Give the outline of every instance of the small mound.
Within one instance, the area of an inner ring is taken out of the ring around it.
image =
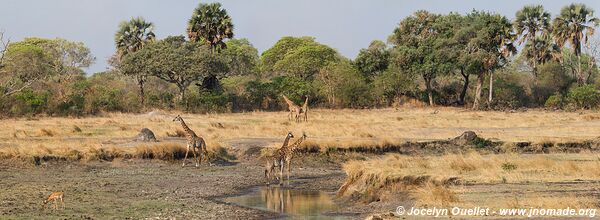
[[[452,140],[455,144],[460,145],[464,145],[470,143],[471,143],[476,140],[478,136],[477,135],[474,131],[465,131],[464,133],[459,136],[456,137]]]
[[[151,130],[147,128],[143,128],[140,132],[137,137],[137,141],[150,142],[157,142],[157,140],[154,134]]]

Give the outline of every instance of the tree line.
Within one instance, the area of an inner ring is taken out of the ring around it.
[[[12,116],[40,114],[57,115],[82,115],[108,111],[139,112],[151,109],[177,109],[193,112],[225,112],[282,109],[281,95],[285,95],[297,103],[309,96],[311,105],[332,108],[370,108],[400,105],[407,100],[417,100],[429,105],[458,106],[475,109],[502,109],[528,107],[545,107],[557,109],[597,108],[600,103],[600,82],[596,58],[600,56],[600,40],[594,37],[595,28],[600,24],[592,9],[583,4],[571,4],[566,6],[554,17],[540,5],[529,5],[516,12],[513,21],[497,13],[474,10],[465,14],[454,13],[438,14],[420,10],[401,20],[391,33],[386,42],[374,40],[353,59],[346,58],[329,46],[319,43],[312,37],[283,37],[270,48],[261,53],[246,39],[235,39],[233,20],[220,3],[200,4],[194,9],[185,29],[187,35],[158,37],[154,33],[154,24],[139,17],[120,23],[114,37],[116,52],[109,60],[110,70],[88,76],[81,70],[96,61],[85,44],[59,39],[27,38],[18,42],[11,42],[0,36],[0,108],[5,115]]]

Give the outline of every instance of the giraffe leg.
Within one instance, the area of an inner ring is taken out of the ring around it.
[[[195,145],[192,149],[192,150],[194,157],[195,166],[198,167],[199,167],[198,158],[196,152],[196,147]]]
[[[187,159],[190,148],[190,147],[189,143],[187,146],[187,150],[183,161],[182,167],[184,167],[186,162],[186,158]]]
[[[286,166],[287,165],[287,184],[289,187],[290,183],[290,179],[291,169],[290,163],[291,165],[290,161],[285,161],[287,162]]]
[[[284,161],[280,161],[280,166],[279,185],[283,185],[283,175],[284,165]]]

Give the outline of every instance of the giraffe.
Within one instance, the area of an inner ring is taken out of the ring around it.
[[[308,98],[309,98],[307,94],[305,100],[305,101],[302,107],[301,108],[301,113],[303,117],[305,122],[309,119],[307,119],[308,109],[309,111],[308,106]]]
[[[173,121],[179,121],[184,130],[186,134],[187,144],[187,149],[183,162],[182,167],[186,166],[185,165],[188,154],[191,147],[194,157],[196,161],[196,167],[198,167],[199,166],[201,162],[203,157],[203,153],[206,154],[207,152],[206,144],[203,138],[196,135],[196,133],[187,126],[183,119],[180,115],[176,115],[178,116],[173,119]],[[196,152],[196,148],[198,148],[199,154],[199,158],[197,157]]]
[[[292,144],[288,146],[288,150],[284,156],[285,166],[287,169],[287,176],[288,186],[291,173],[291,161],[295,152],[296,152],[300,145],[307,137],[307,136],[303,131],[303,135],[297,140]]]
[[[289,113],[288,118],[290,121],[293,117],[297,122],[299,121],[299,117],[302,110],[302,108],[289,99],[284,95],[282,95],[284,99],[288,106]]]
[[[294,137],[290,130],[286,136],[281,148],[274,152],[273,156],[269,156],[265,159],[267,160],[265,168],[265,176],[267,185],[269,185],[271,180],[271,177],[276,168],[279,168],[279,178],[280,184],[282,184],[284,164],[285,160],[285,156],[288,149],[289,140]]]

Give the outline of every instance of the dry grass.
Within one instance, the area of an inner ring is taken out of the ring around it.
[[[296,123],[287,121],[286,112],[257,112],[220,114],[182,115],[189,127],[205,138],[209,146],[229,146],[229,141],[244,138],[282,139],[288,130],[298,134],[306,132],[310,138],[302,145],[325,152],[331,148],[358,147],[374,148],[400,144],[409,141],[434,140],[445,140],[456,136],[467,130],[472,130],[486,138],[508,141],[530,141],[535,142],[558,141],[577,141],[590,139],[599,135],[593,131],[600,130],[600,114],[592,112],[574,113],[534,111],[519,113],[489,112],[477,112],[454,108],[401,108],[397,109],[353,110],[331,110],[319,109],[311,110],[308,123]],[[141,128],[147,127],[153,131],[159,140],[167,138],[185,136],[179,123],[171,121],[176,113],[152,112],[147,114],[132,114],[110,113],[98,117],[82,118],[39,118],[39,120],[15,119],[4,119],[0,131],[0,154],[6,155],[15,148],[19,151],[34,151],[41,145],[55,152],[68,152],[69,149],[86,152],[88,148],[105,148],[116,147],[128,152],[136,143],[125,143],[135,137]],[[510,150],[511,145],[505,147]]]
[[[600,162],[598,155],[592,153],[532,155],[506,154],[481,155],[474,152],[467,154],[455,154],[439,156],[408,156],[393,154],[380,158],[363,161],[350,161],[343,165],[344,169],[348,176],[345,183],[339,190],[339,194],[347,196],[358,193],[377,193],[383,189],[400,190],[410,191],[418,206],[444,206],[461,204],[456,192],[455,183],[482,184],[541,184],[561,182],[584,181],[594,181],[600,178]],[[521,207],[525,206],[556,207],[563,208],[576,206],[581,207],[592,204],[587,197],[575,197],[571,199],[560,197],[541,197],[519,197],[517,206]],[[514,200],[504,200],[504,207],[513,207]],[[378,196],[371,194],[369,198]],[[496,199],[490,202],[500,202]],[[593,207],[598,206],[594,202]]]

